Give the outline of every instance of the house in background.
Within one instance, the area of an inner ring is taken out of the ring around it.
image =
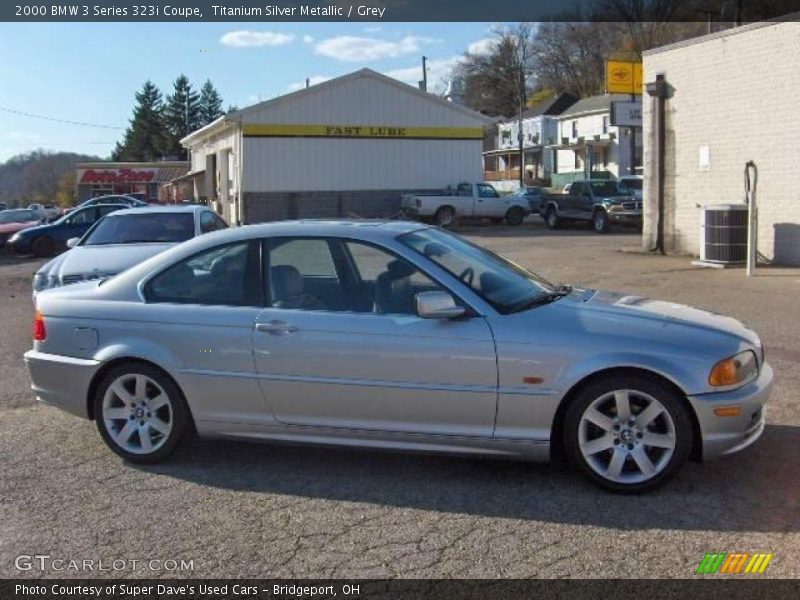
[[[522,118],[524,182],[529,185],[546,184],[551,176],[553,163],[552,152],[549,147],[557,143],[557,116],[576,102],[577,98],[569,94],[559,94],[538,103],[524,112]],[[519,119],[500,120],[491,130],[491,147],[483,149],[485,179],[494,183],[499,190],[516,189],[519,185],[520,158],[518,137],[519,131]]]
[[[557,124],[556,140],[552,147],[554,162],[551,183],[552,187],[561,187],[573,181],[591,178],[614,178],[626,175],[642,175],[642,145],[641,126],[619,126],[612,123],[612,104],[616,102],[628,104],[641,104],[641,97],[632,100],[630,95],[616,94],[605,94],[584,98],[573,104],[556,118]]]

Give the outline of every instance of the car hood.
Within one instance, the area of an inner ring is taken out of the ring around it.
[[[659,321],[666,326],[673,324],[693,327],[716,333],[737,337],[746,342],[755,345],[760,343],[757,335],[736,319],[685,305],[617,292],[605,291],[584,290],[579,292],[584,309],[597,314],[623,318],[642,319]]]
[[[35,225],[40,222],[37,219],[36,221],[20,222],[4,223],[0,224],[0,233],[11,233],[16,232]]]
[[[57,275],[62,281],[66,277],[79,275],[88,276],[96,273],[98,277],[117,274],[149,258],[174,245],[173,243],[144,243],[142,244],[124,244],[89,246],[78,246],[60,255],[43,266],[39,272],[50,276]]]

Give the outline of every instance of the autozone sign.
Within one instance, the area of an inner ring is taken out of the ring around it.
[[[89,184],[96,183],[145,183],[153,181],[159,169],[143,169],[115,168],[113,169],[86,169],[81,171],[78,179],[79,183],[85,183]]]

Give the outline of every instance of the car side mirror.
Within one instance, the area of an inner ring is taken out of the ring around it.
[[[71,249],[78,245],[80,238],[75,237],[67,240],[66,244],[67,248]]]
[[[429,319],[450,319],[462,316],[467,311],[464,307],[457,305],[454,299],[449,293],[442,291],[427,291],[418,293],[415,297],[417,314],[422,318]]]

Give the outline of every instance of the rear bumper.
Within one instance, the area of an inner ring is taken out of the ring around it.
[[[87,403],[88,393],[91,382],[102,364],[98,361],[43,353],[31,349],[23,357],[31,379],[31,387],[38,401],[57,407],[71,414],[84,418],[89,418]]]
[[[703,458],[708,459],[737,452],[746,448],[755,442],[761,436],[765,427],[766,403],[772,391],[774,374],[769,364],[765,362],[757,379],[739,389],[727,392],[689,396],[688,398],[694,409],[700,426],[702,438]],[[715,408],[738,406],[741,410],[740,415],[733,417],[719,417],[713,413]]]

